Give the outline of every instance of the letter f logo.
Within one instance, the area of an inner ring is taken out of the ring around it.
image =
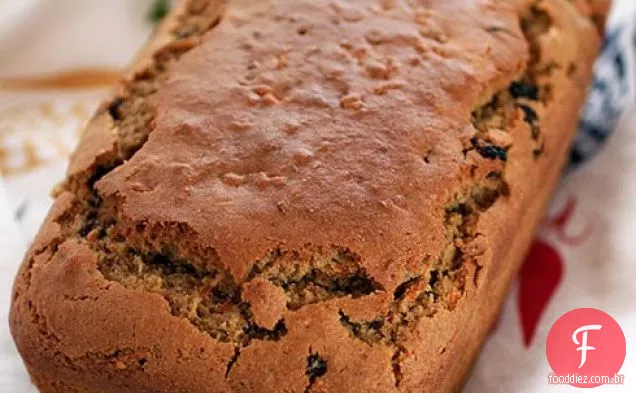
[[[579,328],[575,330],[572,336],[572,339],[574,343],[581,346],[576,349],[577,351],[581,351],[581,362],[578,368],[580,369],[586,362],[587,351],[595,350],[596,348],[587,345],[588,339],[588,331],[593,330],[601,330],[602,325],[587,325]],[[582,339],[580,343],[577,337],[578,334],[582,332]]]

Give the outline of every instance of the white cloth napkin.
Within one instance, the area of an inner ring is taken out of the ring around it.
[[[636,392],[636,308],[631,304],[636,297],[636,255],[633,251],[633,234],[636,230],[636,110],[632,110],[623,117],[621,125],[599,156],[564,179],[545,225],[538,238],[558,255],[565,272],[538,323],[530,346],[525,344],[518,302],[521,284],[515,284],[507,300],[499,323],[486,345],[465,390],[470,393],[501,392],[547,393],[573,391],[572,387],[548,385],[547,378],[551,370],[545,357],[545,343],[548,332],[555,320],[572,308],[595,307],[609,313],[621,324],[627,339],[627,358],[621,372],[625,375],[625,385],[597,387],[598,392]],[[35,233],[50,204],[48,192],[63,175],[66,156],[75,142],[79,130],[104,94],[103,90],[30,92],[0,91],[0,158],[6,175],[0,178],[0,391],[8,393],[35,393],[9,334],[7,319],[12,281],[28,243]],[[9,36],[0,38],[0,77],[91,67],[122,68],[152,30],[147,18],[151,0],[92,0],[40,0],[19,26],[14,22]],[[630,18],[636,23],[636,1],[618,0],[613,19]],[[566,219],[554,220],[573,206]]]

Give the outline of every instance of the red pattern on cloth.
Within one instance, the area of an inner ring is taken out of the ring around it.
[[[525,347],[531,346],[537,327],[543,314],[553,297],[564,275],[564,261],[556,248],[541,239],[537,239],[531,248],[525,260],[519,275],[519,286],[517,302]],[[588,225],[575,236],[568,235],[566,230],[575,212],[577,203],[575,197],[570,196],[561,210],[544,224],[544,229],[550,229],[556,233],[558,240],[567,246],[575,247],[583,243],[591,235],[592,227]]]

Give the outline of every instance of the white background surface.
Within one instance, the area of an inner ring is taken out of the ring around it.
[[[565,179],[553,206],[557,211],[568,197],[575,196],[579,204],[568,230],[575,232],[583,225],[592,224],[594,234],[577,248],[563,244],[552,231],[544,230],[539,236],[558,250],[566,262],[565,278],[546,311],[531,348],[524,348],[516,303],[516,287],[509,296],[498,328],[487,344],[465,391],[472,393],[497,392],[568,392],[576,389],[568,386],[548,386],[547,379],[550,369],[545,357],[545,340],[551,324],[565,312],[578,307],[596,307],[608,312],[621,324],[625,332],[628,346],[626,363],[623,368],[626,385],[597,388],[594,392],[636,392],[636,284],[636,257],[634,252],[636,225],[636,110],[625,118],[620,129],[600,156],[582,169]],[[13,20],[10,30],[0,16],[0,77],[85,67],[122,67],[134,54],[149,32],[150,26],[145,20],[150,0],[50,0],[38,2],[22,20]],[[49,157],[48,164],[29,172],[0,179],[0,393],[34,393],[8,332],[7,317],[11,283],[26,246],[36,230],[49,204],[47,193],[63,173],[64,160]],[[12,107],[53,102],[59,110],[78,103],[88,111],[95,106],[102,92],[52,94],[0,92],[0,146],[19,146],[27,138],[57,130],[61,138],[74,139],[78,126],[85,118],[65,118],[54,124],[45,118],[3,119],[3,114]],[[619,17],[631,17],[636,0],[618,1],[622,8]],[[25,0],[0,0],[0,15],[8,4],[27,4]],[[15,212],[21,206],[27,206],[22,221],[15,220]]]
[[[0,43],[5,40],[7,40],[14,36],[16,30],[24,26],[24,21],[32,15],[41,4],[43,0],[21,0],[17,1],[13,0],[0,0]]]

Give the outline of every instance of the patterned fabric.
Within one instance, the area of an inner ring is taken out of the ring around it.
[[[584,109],[572,150],[570,162],[571,167],[576,167],[596,155],[616,128],[621,117],[633,102],[635,95],[636,45],[636,26],[631,19],[625,19],[615,25],[608,31],[601,56],[598,60],[595,69],[595,78],[590,90],[587,103]]]

